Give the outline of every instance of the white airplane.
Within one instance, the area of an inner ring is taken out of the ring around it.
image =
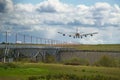
[[[87,35],[93,36],[93,34],[98,34],[98,32],[89,33],[85,33],[85,35],[82,31],[82,33],[79,33],[78,28],[77,28],[75,33],[69,34],[67,34],[60,32],[57,33],[64,35],[62,36],[66,36],[66,35],[70,37],[77,38],[81,38],[89,36]]]

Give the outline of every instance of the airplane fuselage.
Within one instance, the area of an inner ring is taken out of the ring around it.
[[[75,35],[76,38],[79,38],[80,36],[79,32],[78,34],[77,32]]]

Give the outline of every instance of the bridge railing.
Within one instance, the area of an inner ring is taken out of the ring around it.
[[[23,45],[30,44],[35,46],[39,45],[38,46],[42,45],[40,46],[49,46],[62,47],[68,44],[67,42],[59,40],[56,40],[44,38],[34,36],[26,34],[19,33],[13,32],[4,31],[0,31],[0,44],[1,42],[0,46],[2,44],[8,44],[6,45],[11,44]]]

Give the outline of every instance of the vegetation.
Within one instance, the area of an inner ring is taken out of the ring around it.
[[[55,56],[50,54],[46,54],[46,58],[45,62],[48,63],[55,63],[56,62],[55,57]]]
[[[82,45],[63,45],[66,47],[70,47],[80,50],[86,50],[99,51],[119,51],[120,53],[120,44],[105,44],[91,45],[84,45],[80,44]]]
[[[4,64],[0,64],[0,68],[8,69],[9,68],[18,68],[18,65],[17,64],[9,63],[2,63]]]
[[[61,47],[74,48],[80,50],[86,50],[99,51],[119,51],[120,53],[120,44],[103,44],[93,45],[79,44],[55,44],[57,45],[53,44],[54,45],[48,44],[15,44],[18,45],[25,45],[38,46],[57,46]],[[4,42],[0,44],[6,44]],[[8,44],[12,44],[14,43],[10,43]]]
[[[110,67],[120,67],[120,59],[118,58],[114,58],[110,56],[106,55],[103,55],[103,57],[102,55],[100,59],[97,60],[99,61],[97,61],[92,64],[90,64],[88,60],[84,59],[77,58],[73,58],[68,60],[63,61],[62,63],[64,63],[66,65],[86,65],[84,66],[92,65],[97,66]]]
[[[119,77],[120,71],[120,59],[113,58],[109,56],[104,55],[96,62],[91,66],[87,66],[89,65],[89,61],[85,59],[80,59],[74,58],[69,60],[63,61],[63,64],[52,64],[55,63],[55,57],[52,55],[48,55],[50,54],[46,55],[46,59],[45,62],[47,63],[26,63],[24,62],[29,62],[29,59],[21,59],[24,60],[18,63],[0,63],[0,80],[120,80],[120,75]],[[110,45],[70,45],[66,45],[63,47],[72,47],[81,50],[85,50],[102,51],[119,51],[120,53],[120,45],[112,45],[108,44]],[[0,53],[3,53],[2,49],[1,51],[0,49]],[[98,66],[100,67],[95,67]],[[40,46],[39,44],[38,46]]]
[[[90,76],[84,75],[85,76],[80,76],[80,77],[73,74],[57,74],[53,75],[49,74],[48,75],[42,76],[32,76],[27,79],[32,80],[118,80],[118,78],[114,78],[109,76],[110,77],[101,75],[97,75],[93,76],[95,75]]]
[[[77,66],[79,65],[75,66],[59,64],[52,64],[36,63],[11,63],[7,64],[7,63],[5,64],[1,63],[0,66],[0,80],[118,80],[120,79],[119,75],[120,73],[120,69],[118,68],[112,68],[102,67],[86,66]],[[9,68],[4,68],[3,66],[7,66]]]
[[[99,60],[94,64],[97,66],[112,67],[120,67],[120,59],[116,59],[111,57],[107,55],[105,55],[101,57],[100,60]]]
[[[66,65],[84,65],[88,66],[89,65],[89,61],[85,59],[75,58],[68,60],[62,62]]]

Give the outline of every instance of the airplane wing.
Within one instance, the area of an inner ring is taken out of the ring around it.
[[[93,36],[94,34],[98,34],[98,32],[91,33],[81,34],[83,33],[78,33],[68,34],[60,32],[57,33],[64,35],[62,36],[67,36],[75,38],[83,38],[84,36],[87,37],[88,35]]]
[[[92,33],[82,34],[79,36],[83,36],[87,37],[88,35],[93,36],[93,34],[98,34],[98,32],[96,32]]]
[[[60,32],[57,33],[64,35],[62,36],[67,36],[71,37],[75,35],[71,34],[68,34]]]

